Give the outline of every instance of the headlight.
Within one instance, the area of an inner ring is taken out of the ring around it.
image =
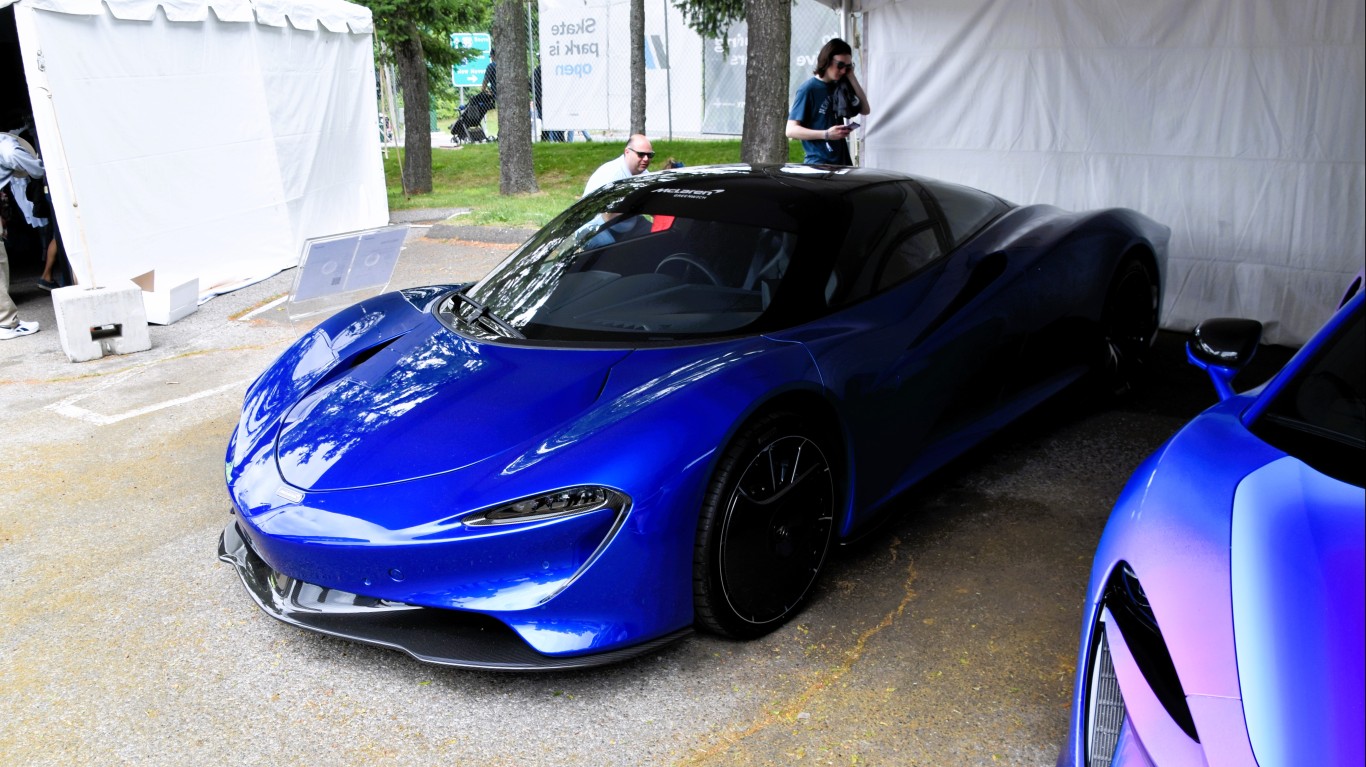
[[[620,492],[602,486],[575,486],[523,499],[469,515],[462,520],[464,524],[472,526],[500,525],[543,520],[592,512],[607,508],[620,512],[629,506],[629,498]]]

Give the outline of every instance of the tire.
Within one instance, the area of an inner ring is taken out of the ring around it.
[[[695,545],[694,570],[694,605],[697,625],[712,632],[738,639],[758,638],[776,629],[800,610],[818,580],[834,536],[837,495],[835,479],[821,437],[792,412],[767,414],[745,427],[726,449],[712,478],[701,511]]]
[[[1101,357],[1097,365],[1097,381],[1102,393],[1111,397],[1121,397],[1133,391],[1141,382],[1147,370],[1151,351],[1158,327],[1158,288],[1155,277],[1150,268],[1141,258],[1127,257],[1117,270],[1108,291],[1100,322],[1101,342]]]

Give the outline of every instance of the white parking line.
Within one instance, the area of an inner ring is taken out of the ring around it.
[[[287,294],[265,304],[238,318],[237,321],[247,321],[258,315],[274,308],[288,301],[289,295]]]
[[[101,414],[80,406],[78,403],[144,371],[144,368],[138,368],[113,375],[91,389],[47,406],[45,408],[67,417],[98,425],[107,425],[167,408],[212,396],[237,387],[245,387],[252,379],[245,379],[226,384],[207,390],[117,414]]]

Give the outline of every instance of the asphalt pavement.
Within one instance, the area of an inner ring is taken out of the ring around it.
[[[151,327],[152,350],[72,364],[61,351],[48,295],[21,281],[14,290],[22,316],[44,324],[37,335],[0,342],[0,585],[0,765],[477,765],[481,767],[601,765],[1052,765],[1063,739],[1075,665],[1082,598],[1092,554],[1110,507],[1133,468],[1195,412],[1214,401],[1211,387],[1182,361],[1180,336],[1162,333],[1151,387],[1114,408],[1094,408],[1067,397],[1006,431],[898,500],[886,525],[838,552],[808,610],[767,638],[742,644],[699,633],[654,654],[615,666],[555,674],[490,674],[423,665],[399,653],[319,636],[276,622],[254,607],[232,568],[216,560],[216,539],[228,519],[223,454],[248,382],[315,320],[291,322],[280,301],[294,281],[292,270],[209,302],[175,325]],[[391,287],[476,280],[528,233],[463,227],[450,211],[417,212]],[[1265,376],[1287,353],[1270,348],[1247,379]]]

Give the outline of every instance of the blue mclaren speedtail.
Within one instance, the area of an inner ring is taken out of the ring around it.
[[[491,669],[548,669],[605,663],[650,650],[700,627],[736,639],[762,636],[795,615],[810,597],[833,545],[861,533],[899,492],[1073,383],[1123,391],[1140,373],[1157,329],[1168,229],[1129,209],[1071,213],[1043,205],[1020,206],[964,186],[868,169],[736,165],[643,174],[607,187],[571,206],[477,284],[402,290],[345,309],[299,339],[250,388],[226,454],[226,475],[234,516],[219,545],[259,605],[278,620],[328,634],[399,649],[425,662]]]
[[[1209,372],[1222,400],[1186,425],[1136,472],[1117,502],[1097,551],[1088,590],[1069,735],[1058,761],[1059,767],[1289,767],[1303,765],[1361,765],[1366,757],[1366,588],[1366,352],[1362,295],[1358,292],[1270,382],[1247,393],[1234,393],[1231,379],[1256,350],[1262,327],[1254,321],[1222,319],[1201,324],[1188,348],[1191,361]]]

